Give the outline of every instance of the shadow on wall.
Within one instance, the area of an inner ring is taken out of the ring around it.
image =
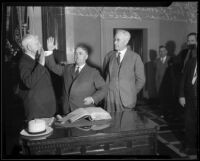
[[[156,50],[150,49],[149,52],[150,61],[154,61],[157,57],[157,53]]]
[[[172,57],[176,55],[175,53],[176,47],[176,43],[172,40],[168,40],[170,41],[167,41],[165,45],[168,52],[168,56],[172,56]]]
[[[184,42],[181,46],[181,50],[187,49],[187,42]]]
[[[150,61],[146,63],[145,64],[145,73],[146,79],[145,88],[144,88],[145,90],[145,94],[144,94],[146,98],[151,99],[155,99],[157,95],[156,88],[155,80],[156,68],[155,60],[157,59],[157,51],[152,49],[149,50],[149,55]]]

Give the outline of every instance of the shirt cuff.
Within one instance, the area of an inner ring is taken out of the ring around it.
[[[53,54],[53,51],[44,51],[45,56],[49,56],[49,55]]]

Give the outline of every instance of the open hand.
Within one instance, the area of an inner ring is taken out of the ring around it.
[[[54,45],[54,38],[53,37],[49,37],[47,40],[47,47],[48,51],[54,51],[52,50],[57,49],[57,44]]]

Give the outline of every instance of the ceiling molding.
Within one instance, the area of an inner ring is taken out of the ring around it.
[[[96,17],[100,16],[103,19],[116,18],[116,19],[120,18],[127,19],[134,19],[142,21],[143,20],[158,20],[173,21],[191,23],[197,23],[197,2],[174,2],[168,7],[66,7],[66,14],[82,16],[87,16]]]

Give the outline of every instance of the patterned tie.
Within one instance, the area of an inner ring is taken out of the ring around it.
[[[118,52],[117,60],[118,64],[119,66],[120,64],[120,54],[122,53]]]
[[[77,77],[79,73],[79,68],[81,67],[77,66],[74,74],[74,78],[76,78]]]

